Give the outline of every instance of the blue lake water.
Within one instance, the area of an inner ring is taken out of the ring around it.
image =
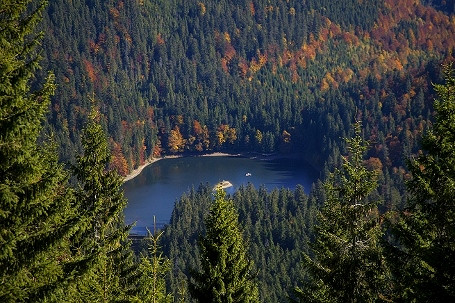
[[[147,166],[140,175],[124,184],[125,195],[128,199],[128,204],[125,210],[125,217],[126,223],[136,222],[136,227],[132,230],[142,231],[147,227],[153,228],[153,217],[156,217],[157,227],[168,223],[175,203],[183,193],[202,184],[208,183],[214,185],[223,180],[227,180],[234,186],[225,190],[231,194],[242,185],[252,184],[257,188],[262,185],[268,189],[279,188],[283,187],[293,189],[299,184],[303,185],[306,192],[310,191],[312,183],[316,181],[318,175],[316,171],[305,163],[289,159],[262,160],[257,158],[252,158],[232,156],[221,156],[219,157],[186,157],[171,159],[164,159]]]

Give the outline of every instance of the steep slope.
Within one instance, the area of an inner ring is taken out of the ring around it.
[[[437,64],[443,60],[450,60],[455,41],[455,23],[449,9],[435,2],[435,8],[416,0],[397,1],[353,0],[340,2],[307,0],[303,1],[87,1],[54,1],[49,5],[46,28],[48,33],[45,45],[48,68],[55,70],[59,84],[52,110],[51,123],[62,143],[62,158],[68,160],[79,147],[76,135],[85,116],[92,94],[103,103],[101,110],[114,154],[113,164],[123,175],[149,157],[170,153],[228,150],[299,152],[317,167],[322,167],[334,148],[343,149],[340,137],[345,136],[355,116],[362,117],[367,122],[366,133],[379,143],[372,155],[385,167],[401,166],[401,159],[395,159],[405,147],[409,153],[417,149],[412,143],[416,133],[424,127],[432,108],[423,100],[431,100],[430,81],[438,81]]]

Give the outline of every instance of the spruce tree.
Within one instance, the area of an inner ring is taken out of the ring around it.
[[[78,230],[72,240],[72,249],[74,261],[73,269],[80,277],[74,284],[73,300],[78,300],[94,302],[110,302],[126,300],[135,292],[131,288],[132,282],[129,278],[135,271],[129,242],[127,238],[130,227],[124,225],[123,212],[127,202],[122,189],[122,179],[115,170],[108,170],[110,159],[110,153],[104,131],[98,121],[100,117],[99,112],[94,109],[90,113],[88,122],[83,132],[82,141],[83,155],[78,157],[77,164],[74,169],[78,184],[76,192],[77,203],[75,206],[79,215]]]
[[[434,126],[422,139],[421,146],[423,151],[419,156],[408,161],[408,166],[412,176],[407,185],[410,196],[406,209],[400,214],[398,222],[392,227],[397,242],[390,252],[391,262],[394,266],[397,300],[412,302],[455,302],[455,296],[455,81],[452,65],[445,65],[444,70],[446,83],[434,85],[438,97],[434,104],[436,114]]]
[[[61,290],[64,271],[62,266],[66,261],[65,238],[70,234],[72,214],[69,205],[69,193],[66,189],[66,175],[62,167],[58,164],[55,149],[49,144],[38,145],[38,136],[54,90],[54,77],[50,73],[43,84],[34,84],[35,89],[31,89],[31,82],[39,69],[40,56],[38,47],[43,34],[34,30],[41,19],[41,15],[46,3],[42,1],[16,1],[0,0],[0,302],[33,302],[45,300],[52,300],[59,289]]]
[[[211,207],[210,212],[205,221],[206,235],[200,239],[199,243],[201,267],[201,271],[192,271],[189,283],[189,290],[191,295],[199,302],[216,302],[220,303],[237,302],[259,302],[257,285],[256,285],[252,271],[252,261],[248,260],[247,252],[239,226],[238,219],[238,215],[234,206],[232,200],[226,198],[225,193],[222,189],[218,189],[215,195],[215,199]]]
[[[171,265],[170,260],[163,256],[163,254],[160,250],[159,242],[162,232],[152,234],[149,230],[148,232],[148,236],[144,239],[148,245],[146,253],[141,256],[138,272],[139,272],[137,291],[138,293],[138,299],[142,302],[164,303],[173,302],[173,297],[166,293],[166,283],[165,279],[166,273],[170,271]]]
[[[315,240],[310,245],[310,254],[304,254],[304,261],[307,272],[304,287],[296,288],[295,293],[298,301],[303,302],[374,302],[381,301],[386,270],[382,255],[380,240],[382,234],[380,225],[377,200],[371,198],[371,194],[377,187],[377,172],[367,170],[364,165],[363,158],[368,146],[360,135],[360,124],[356,123],[355,128],[356,137],[350,139],[346,139],[349,155],[345,157],[341,169],[336,169],[329,176],[324,185],[326,197],[322,208],[318,213],[318,221],[315,227]]]

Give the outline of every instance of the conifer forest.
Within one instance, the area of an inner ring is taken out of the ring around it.
[[[455,302],[455,1],[447,0],[103,0],[0,0],[0,302],[350,302]],[[126,176],[152,159],[215,153],[289,156],[309,163],[320,176],[310,188],[270,188],[242,185],[232,195],[207,183],[193,186],[176,200],[170,220],[162,229],[150,229],[145,236],[134,237],[123,215],[128,202],[122,186]]]

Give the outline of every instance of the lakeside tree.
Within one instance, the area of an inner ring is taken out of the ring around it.
[[[214,202],[212,203],[209,215],[205,220],[206,234],[199,240],[200,258],[201,267],[200,271],[192,270],[189,282],[189,289],[191,296],[199,302],[217,302],[221,303],[236,302],[259,302],[258,295],[258,290],[252,270],[253,266],[252,262],[248,257],[247,252],[239,225],[237,212],[233,204],[232,200],[226,198],[226,193],[221,189],[217,189]]]
[[[346,139],[348,147],[348,156],[343,158],[342,167],[331,173],[324,185],[326,198],[322,207],[317,216],[318,223],[315,227],[315,240],[310,245],[310,253],[304,255],[304,262],[306,274],[304,287],[297,287],[295,291],[297,301],[304,302],[377,302],[382,300],[383,296],[385,277],[387,272],[380,243],[380,239],[382,235],[378,210],[379,201],[371,197],[377,186],[377,172],[368,170],[365,166],[363,158],[369,145],[361,138],[360,122],[355,126],[355,138]]]
[[[67,177],[62,167],[57,161],[56,150],[51,143],[38,145],[38,139],[54,88],[54,77],[50,72],[43,84],[36,84],[31,88],[31,82],[40,68],[40,56],[39,45],[43,35],[36,28],[46,4],[46,1],[8,1],[0,0],[0,7],[0,302],[36,302],[53,299],[55,295],[62,286],[62,282],[65,277],[63,267],[66,261],[66,239],[71,231],[71,221],[73,217],[69,206],[71,193],[67,190]]]
[[[445,84],[438,84],[434,85],[437,95],[434,105],[436,113],[435,122],[432,128],[422,139],[421,146],[423,151],[419,156],[408,161],[408,166],[412,176],[406,185],[411,196],[404,211],[400,213],[399,220],[393,227],[396,243],[390,254],[397,286],[397,297],[401,300],[409,302],[451,302],[455,300],[455,152],[455,83],[452,65],[446,65],[443,69],[445,77]]]
[[[105,134],[99,122],[99,113],[96,109],[92,109],[82,137],[83,155],[79,156],[74,171],[77,178],[76,203],[75,208],[79,216],[78,231],[71,240],[75,269],[79,277],[72,286],[72,293],[74,301],[109,302],[122,301],[131,297],[135,291],[131,277],[136,271],[130,247],[130,242],[127,238],[130,227],[124,224],[123,211],[127,203],[122,188],[122,178],[116,171],[108,169],[111,157]]]

